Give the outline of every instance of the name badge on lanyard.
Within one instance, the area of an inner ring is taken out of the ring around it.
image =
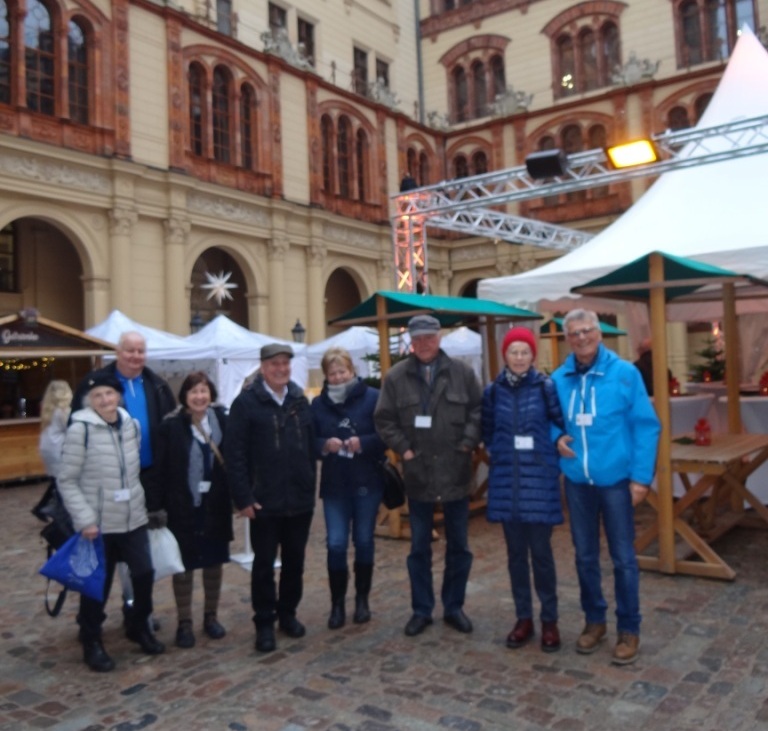
[[[417,415],[415,418],[415,422],[414,424],[415,428],[426,429],[431,429],[432,423],[432,419],[431,415]]]
[[[125,489],[114,490],[114,498],[115,502],[124,502],[130,500],[130,489],[124,488]]]
[[[577,426],[586,426],[584,427],[592,426],[593,422],[593,415],[588,413],[580,413],[576,415],[575,422]]]
[[[514,439],[515,449],[518,450],[532,450],[534,447],[534,440],[532,436],[520,435],[515,435]]]

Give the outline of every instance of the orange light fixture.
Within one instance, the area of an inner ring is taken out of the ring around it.
[[[658,161],[659,157],[653,143],[649,140],[644,139],[615,146],[606,149],[606,153],[611,164],[616,169],[618,169],[652,163]]]

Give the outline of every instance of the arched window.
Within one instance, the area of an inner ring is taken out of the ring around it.
[[[217,66],[214,70],[213,77],[212,100],[213,132],[213,149],[214,159],[219,162],[226,163],[231,163],[231,88],[229,71],[224,66]]]
[[[682,106],[676,106],[669,110],[667,117],[667,127],[671,130],[679,130],[688,128],[691,126],[686,108]]]
[[[202,156],[206,154],[206,131],[205,106],[206,102],[205,87],[205,71],[197,62],[190,65],[188,74],[189,96],[190,144],[192,153],[197,156]]]
[[[472,157],[472,171],[474,175],[480,175],[488,172],[488,161],[486,153],[482,151],[476,151]]]
[[[490,61],[491,75],[493,87],[493,99],[495,100],[498,95],[505,93],[506,87],[504,61],[502,57],[498,55],[494,55]]]
[[[89,77],[87,35],[79,22],[74,20],[69,22],[68,33],[68,83],[69,117],[72,121],[82,124],[88,124],[89,118]]]
[[[410,175],[415,177],[417,173],[417,154],[415,149],[411,147],[407,148],[406,160],[407,170]]]
[[[709,60],[716,60],[725,56],[728,48],[727,28],[725,16],[725,9],[721,4],[720,0],[704,0],[704,59]]]
[[[328,115],[324,115],[321,119],[322,162],[322,170],[323,190],[330,195],[334,192],[333,181],[333,123],[331,119]]]
[[[338,123],[337,150],[338,182],[338,188],[340,197],[347,199],[351,198],[351,188],[352,162],[351,158],[352,146],[350,134],[351,132],[351,127],[349,119],[345,116],[340,116]]]
[[[47,7],[39,0],[29,0],[24,25],[27,107],[32,111],[48,115],[55,115],[55,47],[51,16]]]
[[[11,68],[10,45],[10,26],[7,6],[5,0],[0,0],[0,103],[10,103],[11,99]]]
[[[457,155],[454,161],[454,177],[458,179],[468,177],[469,171],[467,160],[464,155]]]
[[[745,25],[756,31],[755,4],[752,0],[673,0],[676,6],[675,15],[675,26],[678,68],[705,62],[725,59],[733,49],[741,29]]]
[[[698,124],[708,105],[713,95],[712,93],[706,93],[701,95],[696,99],[694,104],[695,124]]]
[[[479,61],[472,63],[473,91],[473,118],[485,116],[487,108],[487,90],[485,72],[485,66]]]
[[[595,34],[591,29],[588,28],[581,31],[578,38],[581,72],[577,80],[579,90],[586,91],[592,90],[598,87],[599,78],[598,73],[597,44]]]
[[[420,187],[421,186],[429,185],[430,179],[429,158],[426,152],[422,151],[419,156],[419,174],[418,179]]]
[[[366,180],[367,172],[369,168],[368,155],[368,141],[366,133],[363,129],[358,129],[356,136],[356,161],[357,183],[357,198],[361,201],[365,201],[368,193],[367,189]]]
[[[241,163],[244,168],[251,170],[256,169],[258,159],[257,150],[256,97],[253,87],[249,84],[243,84],[241,88],[240,103],[240,130],[242,158]]]
[[[469,117],[468,110],[468,90],[466,74],[463,67],[457,66],[453,72],[453,78],[455,105],[454,112],[455,120],[458,122],[466,121]]]
[[[617,68],[621,66],[621,60],[620,39],[618,27],[614,23],[608,22],[603,25],[601,35],[603,71],[602,85],[608,85],[612,82],[612,77]]]
[[[562,148],[566,155],[574,154],[583,150],[583,139],[581,130],[578,125],[568,125],[561,132]],[[585,197],[585,191],[581,190],[571,192],[566,194],[567,201],[583,200]]]
[[[575,93],[576,88],[575,67],[575,60],[573,42],[570,36],[562,36],[557,42],[558,74],[559,96],[567,96]]]
[[[603,125],[597,124],[590,127],[588,133],[588,145],[589,149],[604,149],[607,145],[607,139],[606,130]],[[609,188],[606,184],[605,186],[594,186],[590,191],[592,198],[606,197],[609,193]]]

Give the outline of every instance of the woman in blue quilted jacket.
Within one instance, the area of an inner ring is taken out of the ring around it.
[[[506,366],[495,380],[484,391],[482,427],[485,446],[490,456],[487,517],[489,521],[502,523],[507,548],[509,573],[517,620],[506,641],[508,648],[520,648],[535,635],[530,570],[532,565],[534,586],[541,605],[541,649],[546,652],[558,651],[561,645],[557,623],[558,611],[555,564],[551,543],[553,526],[563,522],[560,488],[560,472],[556,441],[565,430],[560,405],[554,385],[548,377],[535,369],[536,343],[533,333],[525,327],[513,327],[506,333],[501,350]]]

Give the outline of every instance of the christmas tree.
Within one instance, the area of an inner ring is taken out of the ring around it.
[[[725,361],[724,344],[721,337],[713,337],[707,340],[706,348],[695,352],[703,361],[692,366],[691,374],[693,382],[722,381],[725,377]]]

